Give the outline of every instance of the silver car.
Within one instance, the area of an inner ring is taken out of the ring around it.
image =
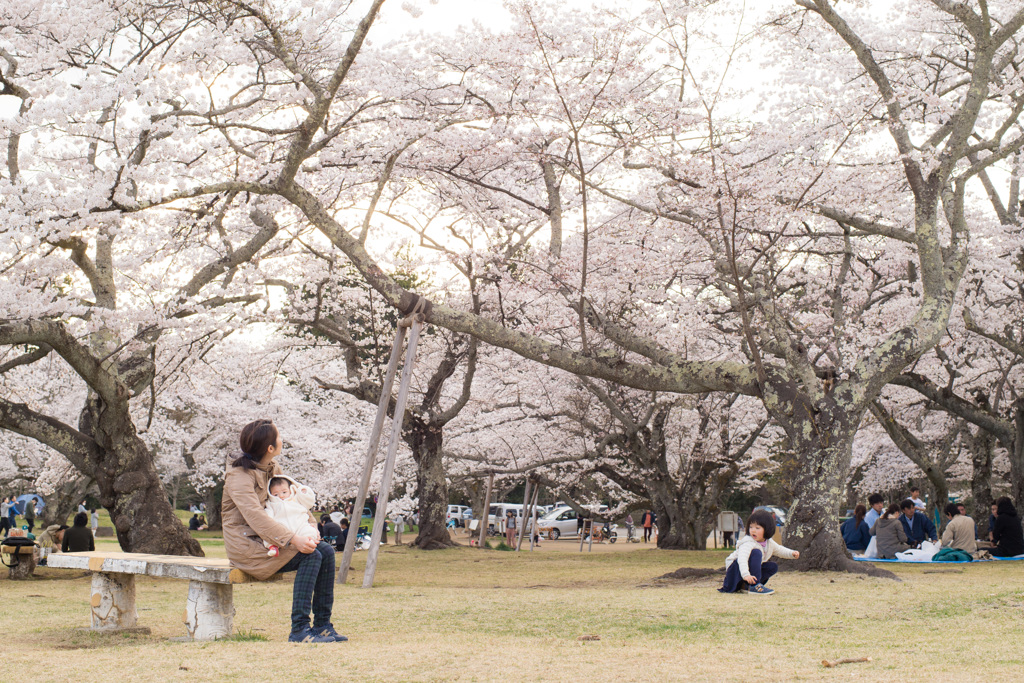
[[[539,518],[537,523],[538,533],[552,540],[556,540],[563,536],[578,536],[577,512],[568,506],[562,506],[554,509]]]

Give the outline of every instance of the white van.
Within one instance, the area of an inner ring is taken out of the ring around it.
[[[503,530],[504,526],[503,521],[506,517],[508,511],[514,511],[517,518],[521,523],[524,512],[524,505],[520,504],[502,503],[497,503],[490,506],[487,518],[487,522],[490,529],[499,530]],[[532,519],[527,520],[527,531],[529,531],[532,525]],[[538,509],[538,516],[542,513]]]

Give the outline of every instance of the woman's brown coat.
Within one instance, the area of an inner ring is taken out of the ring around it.
[[[264,510],[268,496],[267,485],[272,477],[283,472],[276,464],[258,464],[256,469],[249,470],[242,467],[233,467],[229,461],[226,471],[222,507],[223,536],[227,555],[232,565],[263,581],[277,572],[297,554],[296,550],[288,545],[293,533],[270,517]],[[278,546],[280,553],[276,556],[269,556],[263,540]]]

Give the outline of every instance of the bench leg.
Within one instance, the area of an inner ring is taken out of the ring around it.
[[[232,626],[234,613],[232,585],[211,583],[192,580],[189,585],[187,603],[184,618],[186,629],[190,638],[199,641],[212,640],[229,637],[232,633]]]
[[[104,631],[136,628],[137,616],[135,601],[135,576],[131,574],[95,572],[92,577],[91,594],[92,629]]]

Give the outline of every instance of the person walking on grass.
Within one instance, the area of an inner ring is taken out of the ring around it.
[[[291,612],[290,642],[325,643],[346,641],[346,637],[337,633],[331,622],[334,598],[335,550],[314,532],[313,536],[294,534],[269,516],[264,509],[269,496],[268,483],[273,476],[284,474],[274,460],[282,453],[282,439],[276,426],[269,420],[257,420],[242,428],[239,441],[242,453],[226,467],[222,508],[222,524],[225,550],[232,565],[262,581],[277,573],[295,571]],[[264,541],[280,547],[278,556],[268,556]]]
[[[772,539],[777,529],[772,514],[765,510],[756,510],[747,521],[746,535],[740,540],[735,551],[726,559],[726,574],[723,586],[718,590],[723,593],[734,593],[748,588],[751,595],[770,595],[775,591],[763,585],[778,572],[778,564],[769,560],[776,556],[786,559],[799,559],[800,553],[780,545]]]
[[[28,533],[32,533],[35,521],[36,514],[35,511],[35,498],[30,498],[25,501],[23,516],[25,519]]]
[[[99,517],[98,513],[96,509],[92,509],[89,514],[91,531],[94,538],[97,534],[99,523]]]
[[[4,496],[2,503],[0,503],[0,532],[6,537],[12,527],[12,524],[9,515],[10,509],[13,504],[7,496]]]
[[[656,515],[652,510],[648,510],[642,515],[641,524],[644,530],[643,535],[643,542],[646,543],[651,539],[654,525],[656,521]]]

